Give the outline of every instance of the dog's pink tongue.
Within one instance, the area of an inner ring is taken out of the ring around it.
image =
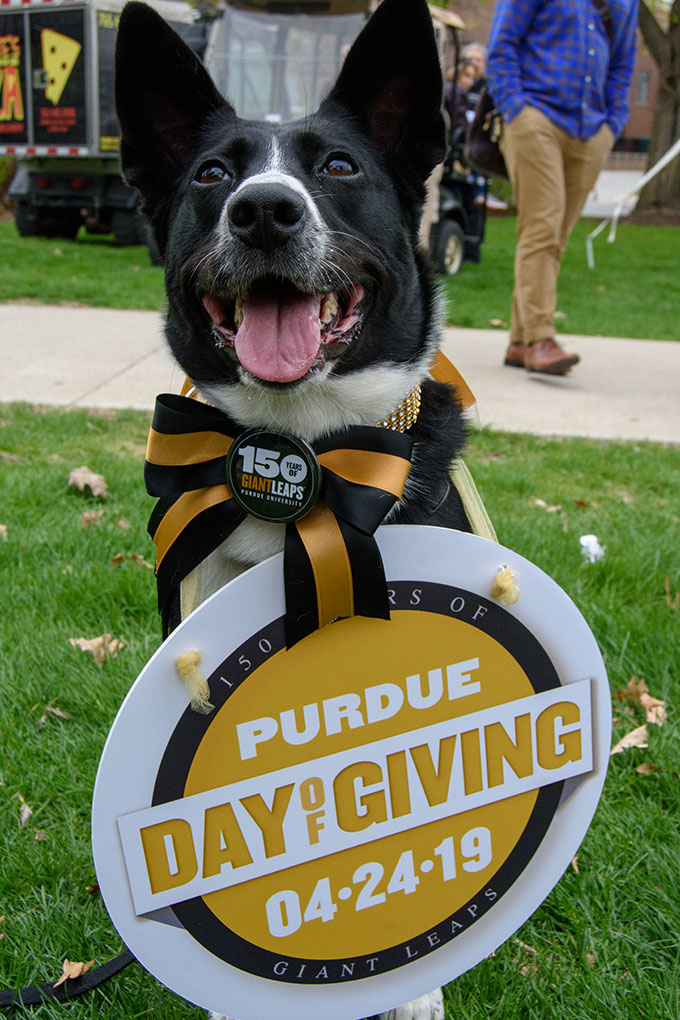
[[[307,295],[291,290],[287,290],[273,294],[255,290],[243,305],[243,320],[235,337],[235,349],[240,362],[252,374],[266,381],[285,383],[294,381],[305,375],[317,356],[321,342],[319,315],[320,296]]]

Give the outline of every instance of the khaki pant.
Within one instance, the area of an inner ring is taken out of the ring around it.
[[[555,335],[554,320],[560,263],[570,234],[595,183],[614,141],[611,129],[605,124],[588,142],[574,139],[552,123],[547,116],[534,107],[525,106],[515,118],[504,126],[501,144],[517,205],[517,240],[510,336],[512,342],[532,343]]]

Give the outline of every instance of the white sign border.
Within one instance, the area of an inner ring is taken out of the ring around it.
[[[281,554],[247,571],[216,593],[175,630],[145,666],[129,692],[108,735],[96,779],[92,816],[93,850],[100,890],[114,925],[135,956],[159,980],[196,1005],[245,1020],[259,1020],[270,1015],[280,1020],[293,1020],[322,1013],[326,1020],[351,1020],[393,1008],[461,975],[505,941],[540,905],[569,864],[590,825],[604,783],[611,737],[611,712],[609,686],[602,657],[590,629],[574,603],[556,583],[531,562],[508,549],[485,539],[452,530],[420,526],[395,525],[380,528],[377,534],[388,580],[440,583],[466,589],[487,598],[498,570],[507,565],[519,576],[520,599],[505,610],[525,625],[547,651],[563,685],[590,677],[592,686],[594,760],[591,774],[567,782],[559,808],[529,867],[520,875],[498,905],[440,949],[399,969],[346,983],[299,985],[253,976],[214,957],[180,927],[135,915],[117,828],[117,817],[150,806],[157,769],[170,735],[188,702],[174,663],[179,654],[199,648],[206,677],[212,673],[230,652],[285,611]]]

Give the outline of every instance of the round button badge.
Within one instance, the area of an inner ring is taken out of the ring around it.
[[[241,435],[231,447],[226,466],[227,481],[237,504],[251,516],[273,523],[287,523],[303,517],[317,501],[321,480],[320,466],[314,451],[304,440],[283,433],[253,429]]]

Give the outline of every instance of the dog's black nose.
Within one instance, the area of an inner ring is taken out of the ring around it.
[[[306,208],[304,198],[292,189],[282,184],[254,183],[241,188],[228,202],[227,212],[230,228],[235,236],[251,247],[268,252],[285,244],[299,233],[304,224]]]

